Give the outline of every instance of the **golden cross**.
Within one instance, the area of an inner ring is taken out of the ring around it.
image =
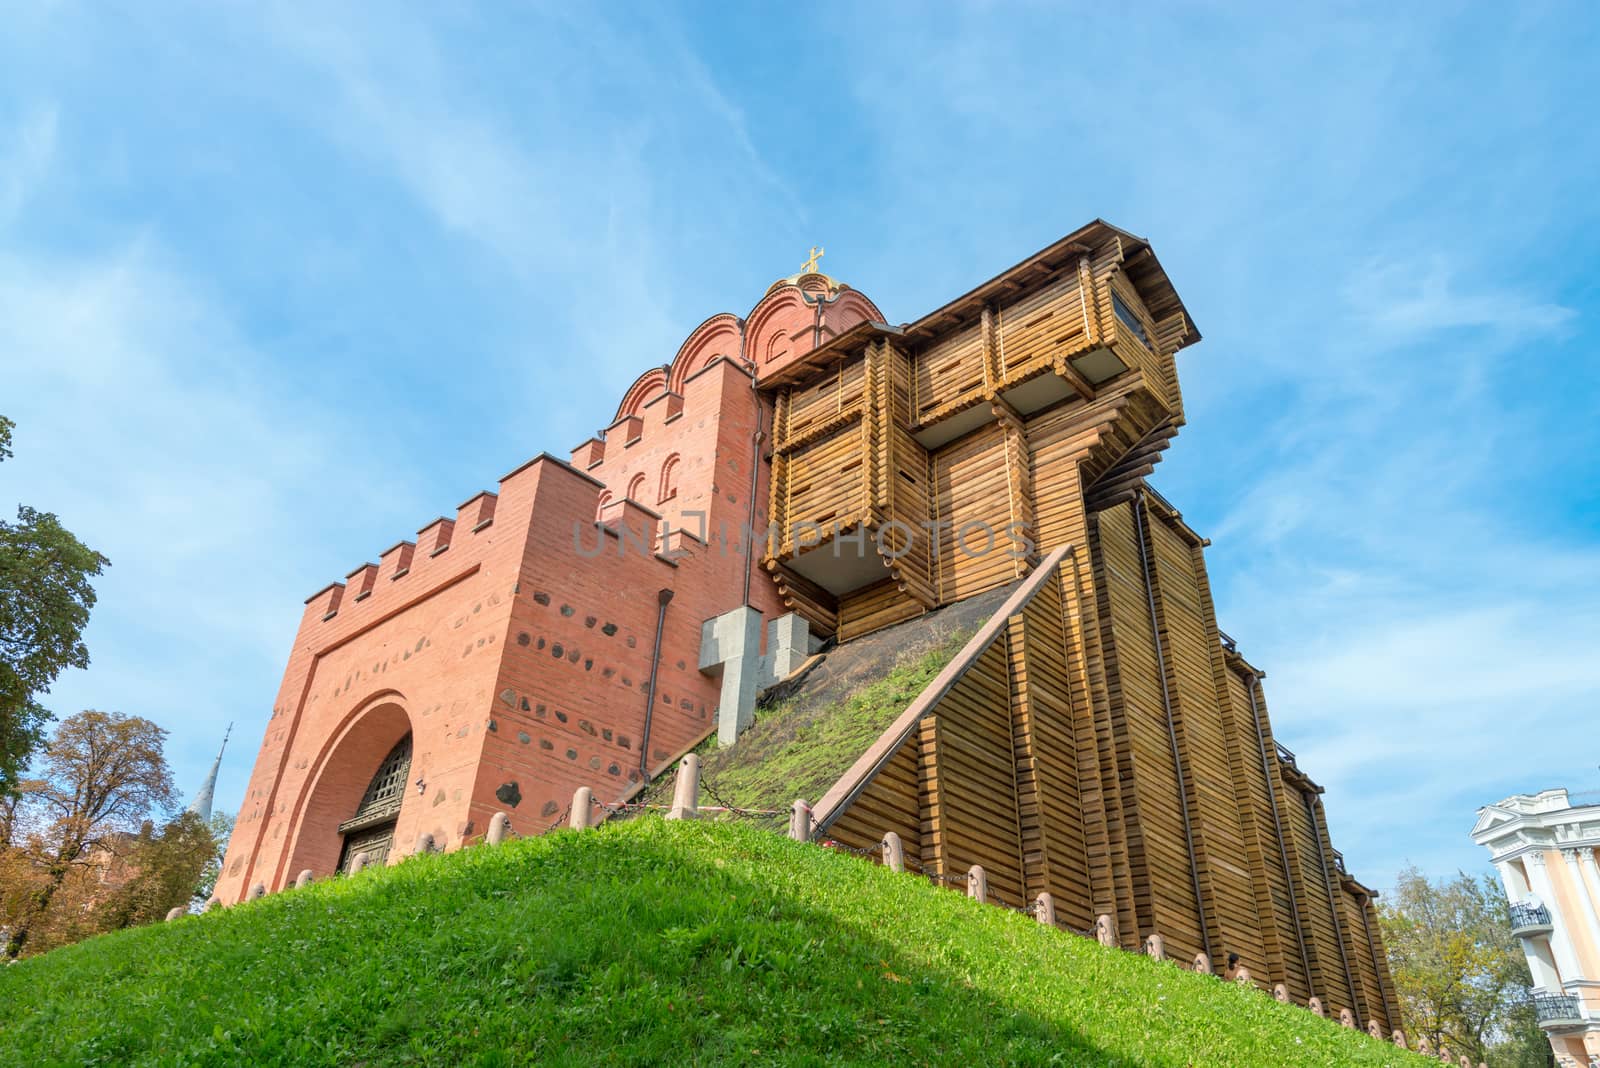
[[[811,274],[817,271],[818,262],[825,253],[825,250],[814,245],[810,251],[809,259],[802,266],[802,273]]]

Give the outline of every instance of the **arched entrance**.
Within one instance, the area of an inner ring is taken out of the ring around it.
[[[425,753],[414,752],[415,738],[409,716],[393,690],[374,695],[350,712],[336,731],[326,740],[291,817],[291,845],[275,876],[276,886],[293,880],[298,873],[309,868],[317,878],[346,869],[356,852],[366,849],[370,859],[381,859],[385,833],[391,846],[397,831],[396,822],[409,819],[407,812],[416,796],[407,797],[406,785],[413,777],[413,758],[425,760]],[[360,836],[367,837],[364,845],[353,842]]]
[[[385,757],[373,775],[354,814],[337,826],[343,840],[337,871],[346,873],[356,855],[365,852],[371,865],[383,865],[393,845],[397,820],[403,799],[412,756],[412,738],[409,731]]]

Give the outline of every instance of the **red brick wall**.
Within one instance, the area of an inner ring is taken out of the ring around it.
[[[746,570],[753,570],[749,599],[770,618],[782,610],[773,587],[743,543],[750,512],[751,464],[758,464],[754,521],[765,525],[766,478],[753,437],[771,418],[740,364],[717,358],[682,382],[681,404],[643,406],[636,442],[607,442],[606,457],[585,473],[543,457],[503,479],[498,498],[471,499],[453,521],[429,524],[408,562],[405,544],[384,553],[369,595],[355,599],[367,575],[357,568],[349,586],[333,585],[308,601],[217,890],[223,902],[242,900],[257,881],[277,890],[305,867],[325,876],[339,860],[338,823],[352,815],[375,768],[408,728],[413,733],[411,780],[424,779],[424,792],[408,786],[396,830],[396,854],[404,855],[424,831],[447,849],[482,833],[492,812],[507,810],[520,834],[543,831],[583,784],[607,801],[621,796],[638,778],[659,589],[674,590],[665,619],[647,762],[655,770],[714,727],[719,683],[697,671],[701,624],[743,603]],[[632,540],[601,532],[594,522],[603,489],[619,494],[639,472],[647,476],[644,508],[616,505],[605,513],[631,525]],[[661,466],[676,456],[676,495],[659,499]],[[649,508],[672,528],[705,535],[705,542],[678,534],[660,542]]]

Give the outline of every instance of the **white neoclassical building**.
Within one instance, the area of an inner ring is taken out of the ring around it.
[[[1600,1059],[1600,871],[1595,854],[1600,845],[1600,803],[1574,804],[1566,789],[1553,789],[1530,795],[1516,795],[1480,809],[1472,834],[1474,841],[1488,849],[1511,902],[1513,932],[1520,940],[1532,973],[1534,1005],[1560,1065],[1590,1066],[1592,1058]]]

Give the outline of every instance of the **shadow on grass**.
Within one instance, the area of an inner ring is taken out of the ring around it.
[[[1172,1055],[1100,1022],[1096,1039],[1064,1019],[1095,1013],[1094,1004],[1041,1006],[1041,999],[1081,989],[1057,984],[1042,994],[1027,966],[996,970],[1013,940],[1065,937],[1019,924],[994,937],[990,923],[1009,919],[970,912],[916,882],[763,833],[648,821],[408,862],[396,868],[315,886],[216,914],[96,939],[0,973],[0,1062],[35,1064],[720,1064],[785,1063],[1182,1064],[1229,1063],[1198,1052]]]

